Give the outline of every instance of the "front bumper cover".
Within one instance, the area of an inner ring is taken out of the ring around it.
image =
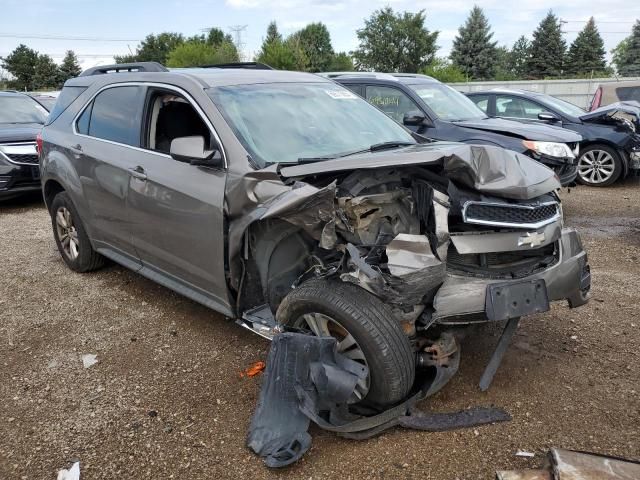
[[[571,308],[579,307],[587,302],[591,281],[587,255],[582,246],[578,233],[573,228],[563,228],[559,240],[559,259],[557,263],[545,270],[525,278],[513,280],[515,282],[540,279],[545,280],[549,301],[567,300]],[[462,324],[488,321],[485,312],[487,286],[492,284],[505,283],[505,279],[496,279],[480,278],[449,274],[434,298],[434,320],[440,323]]]

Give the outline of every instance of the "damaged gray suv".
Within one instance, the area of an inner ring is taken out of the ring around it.
[[[558,179],[550,169],[523,155],[496,147],[434,142],[427,143],[348,90],[330,80],[309,74],[255,69],[206,68],[169,71],[156,63],[94,68],[65,84],[56,111],[43,130],[40,152],[42,187],[60,254],[70,268],[81,273],[99,268],[106,257],[221,313],[267,339],[284,330],[336,337],[338,352],[366,367],[368,374],[354,389],[351,402],[388,406],[406,397],[420,371],[455,371],[459,350],[454,332],[471,323],[514,319],[547,310],[550,302],[566,300],[571,308],[587,302],[590,279],[588,261],[576,231],[563,226]]]

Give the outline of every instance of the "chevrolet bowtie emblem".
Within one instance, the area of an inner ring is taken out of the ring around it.
[[[533,248],[542,245],[545,240],[545,232],[538,233],[540,232],[528,232],[523,236],[519,237],[518,242],[518,246],[528,245]]]

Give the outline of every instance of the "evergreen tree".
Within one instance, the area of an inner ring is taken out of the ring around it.
[[[515,42],[510,52],[509,59],[509,70],[513,73],[515,77],[521,79],[526,76],[528,63],[530,55],[531,44],[525,36],[521,36]]]
[[[265,43],[269,43],[273,41],[281,41],[283,40],[282,36],[279,32],[275,21],[273,21],[269,23],[267,30],[267,34],[264,40],[263,44]]]
[[[296,32],[289,37],[288,41],[296,42],[303,51],[307,59],[306,71],[317,72],[328,70],[334,56],[334,51],[331,42],[330,34],[325,24],[320,23],[311,23],[302,29]]]
[[[562,76],[564,59],[566,51],[566,43],[562,36],[561,25],[557,16],[550,10],[534,32],[530,50],[530,55],[527,62],[527,75],[536,79],[542,79],[546,77],[558,77]]]
[[[276,38],[271,41],[263,44],[260,52],[255,61],[266,64],[276,69],[298,71],[304,70],[308,61],[302,49],[297,42],[291,39],[284,40]]]
[[[492,41],[493,34],[488,21],[481,8],[476,5],[472,9],[464,25],[459,28],[458,34],[454,40],[450,57],[453,63],[470,78],[484,80],[492,78],[496,67],[497,56],[496,47],[497,42]]]
[[[66,80],[76,77],[80,74],[82,70],[79,64],[76,54],[72,50],[68,50],[59,68],[60,74],[59,82],[59,86],[62,86]]]
[[[17,48],[13,50],[10,54],[2,59],[2,65],[5,70],[10,73],[13,79],[8,82],[9,86],[18,90],[34,90],[34,79],[36,67],[38,60],[38,53],[21,43]]]
[[[631,35],[621,42],[614,50],[614,55],[613,60],[617,68],[618,74],[622,76],[640,76],[640,20],[637,20],[633,26]]]
[[[579,33],[571,45],[568,52],[566,70],[568,74],[577,75],[587,74],[594,71],[599,72],[604,71],[606,67],[604,42],[599,33],[593,17],[591,17],[585,26]]]
[[[424,10],[414,13],[407,12],[395,13],[391,7],[387,6],[373,13],[362,29],[357,30],[357,35],[360,43],[358,49],[352,53],[357,69],[372,70],[384,72],[397,72],[416,73],[423,69],[433,61],[437,47],[436,42],[439,31],[431,32],[425,27],[425,15]]]
[[[60,71],[57,65],[49,55],[39,54],[36,62],[32,88],[35,90],[45,90],[57,88],[60,80]]]

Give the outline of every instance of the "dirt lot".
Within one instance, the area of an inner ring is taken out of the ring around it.
[[[37,197],[0,205],[1,282],[0,298],[0,479],[50,479],[77,458],[81,461],[82,479],[124,478],[338,478],[492,479],[495,469],[536,466],[551,445],[627,457],[640,458],[640,258],[640,182],[633,180],[609,189],[579,188],[563,193],[567,223],[580,229],[590,257],[594,284],[592,301],[583,308],[572,310],[556,304],[549,313],[524,320],[489,392],[481,393],[476,385],[499,334],[498,325],[483,329],[484,336],[466,338],[460,372],[443,391],[420,407],[440,411],[491,405],[505,407],[514,417],[509,423],[445,433],[394,431],[367,442],[347,441],[315,428],[313,447],[299,464],[281,472],[269,471],[245,446],[245,436],[259,390],[259,378],[240,378],[238,371],[267,356],[268,343],[216,314],[114,264],[93,274],[77,275],[66,269],[54,246],[48,215]],[[97,354],[98,364],[83,369],[81,354]],[[533,460],[514,456],[518,448],[537,453]]]

